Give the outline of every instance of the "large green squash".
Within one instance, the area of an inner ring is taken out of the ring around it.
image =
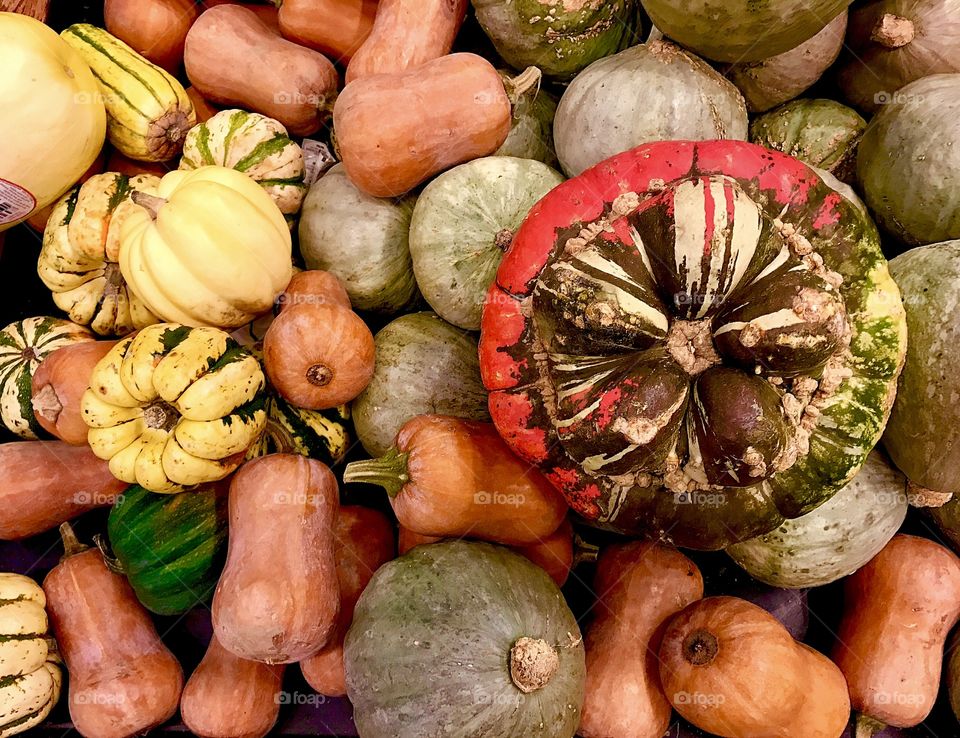
[[[552,167],[558,165],[553,140],[553,124],[558,102],[555,96],[543,89],[541,85],[535,85],[519,94],[513,104],[511,128],[507,138],[494,155],[538,160]],[[500,75],[506,82],[514,77],[513,71],[499,70]]]
[[[452,541],[419,547],[378,569],[359,601],[343,648],[347,685],[359,734],[364,738],[536,738],[573,738],[579,722],[585,679],[584,651],[578,625],[556,585],[542,569],[509,549],[482,543]]]

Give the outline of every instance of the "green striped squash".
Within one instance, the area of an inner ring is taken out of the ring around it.
[[[272,391],[267,404],[267,427],[264,433],[248,452],[247,458],[251,459],[271,453],[294,453],[321,461],[329,466],[334,466],[343,459],[349,448],[351,440],[349,404],[325,410],[311,410],[294,407]]]
[[[77,342],[94,340],[93,334],[85,328],[72,322],[52,317],[42,316],[29,318],[9,324],[0,333],[0,419],[9,430],[25,439],[35,439],[41,436],[42,430],[36,420],[32,408],[32,377],[43,358],[57,349]]]
[[[107,529],[110,546],[116,559],[111,565],[127,577],[139,600],[148,610],[161,615],[180,614],[211,598],[224,563],[227,533],[227,483],[220,483],[173,495],[157,494],[135,485],[126,490],[113,507],[108,518]]]

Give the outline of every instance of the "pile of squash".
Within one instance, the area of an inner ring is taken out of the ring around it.
[[[285,731],[291,702],[324,715],[328,699],[348,697],[359,738],[857,738],[960,734],[960,620],[960,234],[960,0],[285,0],[275,5],[227,0],[110,0],[79,10],[57,0],[0,0],[0,251],[28,253],[29,273],[0,269],[5,288],[27,283],[34,296],[0,331],[0,546],[60,531],[63,559],[0,575],[0,738],[65,718],[85,738],[127,738],[181,723],[201,738],[256,738]],[[173,619],[210,618],[208,650],[187,674],[166,635]]]

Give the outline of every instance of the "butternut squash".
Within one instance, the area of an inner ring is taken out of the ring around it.
[[[319,270],[308,270],[295,273],[283,294],[278,299],[278,307],[281,311],[290,306],[300,304],[331,304],[351,310],[351,304],[349,296],[341,281],[331,272]]]
[[[283,36],[297,43],[320,51],[337,63],[347,63],[360,47],[371,32],[377,12],[377,0],[284,0],[279,9],[279,26]]]
[[[247,8],[253,12],[273,31],[280,36],[280,31],[277,6],[273,4],[261,4],[258,2],[246,2],[243,0],[202,0],[201,4],[204,10],[213,7],[226,4],[231,5],[241,5]]]
[[[191,26],[198,16],[198,10],[194,0],[105,0],[103,10],[107,30],[150,61],[176,76],[182,64],[185,38]]]

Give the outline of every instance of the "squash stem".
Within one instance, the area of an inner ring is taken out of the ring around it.
[[[377,485],[383,487],[391,498],[395,498],[410,480],[408,469],[409,453],[392,448],[384,455],[377,459],[362,461],[352,462],[345,467],[343,477],[344,483],[364,483]]]
[[[854,738],[873,738],[873,736],[885,729],[887,725],[871,717],[861,713],[857,713],[854,722]]]
[[[108,549],[108,544],[102,535],[98,534],[92,539],[99,550],[105,564],[110,571],[114,573],[121,574],[125,573],[120,562],[116,557],[112,556]]]
[[[872,41],[876,42],[888,49],[896,49],[910,44],[916,38],[916,30],[914,22],[907,18],[890,13],[885,13],[873,29],[870,37]]]
[[[131,198],[134,203],[146,209],[150,216],[154,221],[158,217],[159,209],[167,202],[165,199],[139,191],[132,191]]]
[[[293,454],[297,453],[297,449],[295,439],[289,431],[273,418],[268,418],[264,432],[272,443],[276,452],[281,453]]]
[[[521,637],[514,643],[509,654],[511,679],[516,687],[525,694],[531,693],[547,685],[560,668],[559,656],[555,648],[543,640],[526,637]]]
[[[580,535],[575,535],[573,540],[574,552],[573,564],[571,568],[575,568],[581,564],[586,563],[596,563],[600,552],[600,546],[585,541]]]
[[[504,81],[504,85],[508,98],[512,105],[516,105],[527,91],[536,86],[538,89],[542,79],[542,73],[539,68],[531,66],[526,69],[517,76],[513,78]]]
[[[59,526],[59,531],[63,542],[64,550],[64,554],[60,561],[62,561],[89,549],[89,547],[80,542],[69,522],[65,522]]]

